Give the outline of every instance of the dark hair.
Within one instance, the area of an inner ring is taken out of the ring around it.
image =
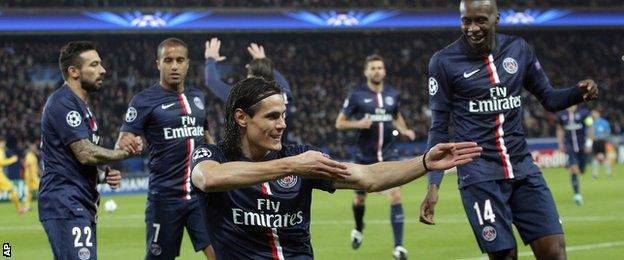
[[[283,93],[281,89],[273,82],[260,77],[250,77],[240,81],[234,85],[230,91],[226,104],[225,132],[218,144],[221,149],[225,154],[227,158],[231,161],[240,159],[241,153],[241,146],[240,125],[236,122],[234,113],[237,108],[241,109],[250,116],[253,117],[258,110],[262,100],[270,96]]]
[[[384,62],[384,60],[381,56],[377,54],[374,54],[372,55],[367,56],[365,60],[363,66],[364,64],[363,68],[365,71],[367,67],[370,62],[375,61],[379,61]]]
[[[161,50],[162,49],[167,46],[182,46],[187,49],[187,56],[188,54],[188,47],[186,43],[182,40],[178,38],[171,37],[164,40],[158,45],[157,52],[157,57],[160,58],[160,54]]]
[[[261,77],[267,80],[267,81],[271,81],[274,80],[273,71],[273,65],[272,61],[268,58],[262,58],[260,59],[254,59],[246,66],[247,72],[248,75],[256,77]]]
[[[83,61],[80,55],[84,52],[92,50],[95,50],[95,46],[92,42],[86,41],[73,41],[68,43],[61,48],[59,58],[59,67],[62,73],[63,80],[67,80],[68,76],[68,68],[71,66],[77,67],[81,67]]]

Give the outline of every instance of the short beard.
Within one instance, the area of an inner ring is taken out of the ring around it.
[[[101,88],[101,84],[99,87],[96,82],[91,82],[81,79],[80,80],[80,81],[82,89],[83,89],[89,93],[91,93],[99,91]],[[97,79],[96,80],[97,82]]]

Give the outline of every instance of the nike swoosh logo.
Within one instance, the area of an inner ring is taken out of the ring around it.
[[[364,99],[364,103],[368,103],[372,102],[372,99]]]
[[[161,105],[162,110],[163,109],[166,109],[174,105],[176,103],[170,103],[172,104],[164,105],[166,104]]]
[[[480,69],[476,69],[478,70],[475,70],[471,72],[467,73],[468,72],[464,72],[463,76],[464,78],[468,78],[470,77],[479,71],[480,71]]]

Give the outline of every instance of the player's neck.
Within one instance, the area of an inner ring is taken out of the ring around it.
[[[69,86],[73,93],[80,98],[83,102],[87,103],[88,102],[88,98],[89,96],[87,91],[82,88],[79,82],[75,81],[66,81],[65,83]]]
[[[373,82],[369,81],[367,81],[367,85],[369,89],[370,89],[374,92],[379,93],[383,91],[384,84],[381,82],[377,84]]]
[[[164,89],[172,91],[179,93],[183,93],[184,91],[184,82],[179,83],[181,84],[175,85],[171,85],[166,83],[162,81],[160,81],[160,84]]]
[[[250,140],[244,137],[242,137],[241,148],[241,152],[243,156],[251,160],[252,161],[262,161],[270,151],[268,150],[255,148],[251,145]]]

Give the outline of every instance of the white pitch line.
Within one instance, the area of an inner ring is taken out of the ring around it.
[[[566,247],[566,252],[590,250],[604,248],[608,248],[624,246],[624,241],[611,241],[613,242],[608,242],[592,244],[581,245]],[[487,260],[488,258],[489,257],[482,256],[480,257],[468,258],[458,259],[461,260]],[[525,252],[521,252],[517,255],[519,256],[533,256],[533,252],[529,251]]]

